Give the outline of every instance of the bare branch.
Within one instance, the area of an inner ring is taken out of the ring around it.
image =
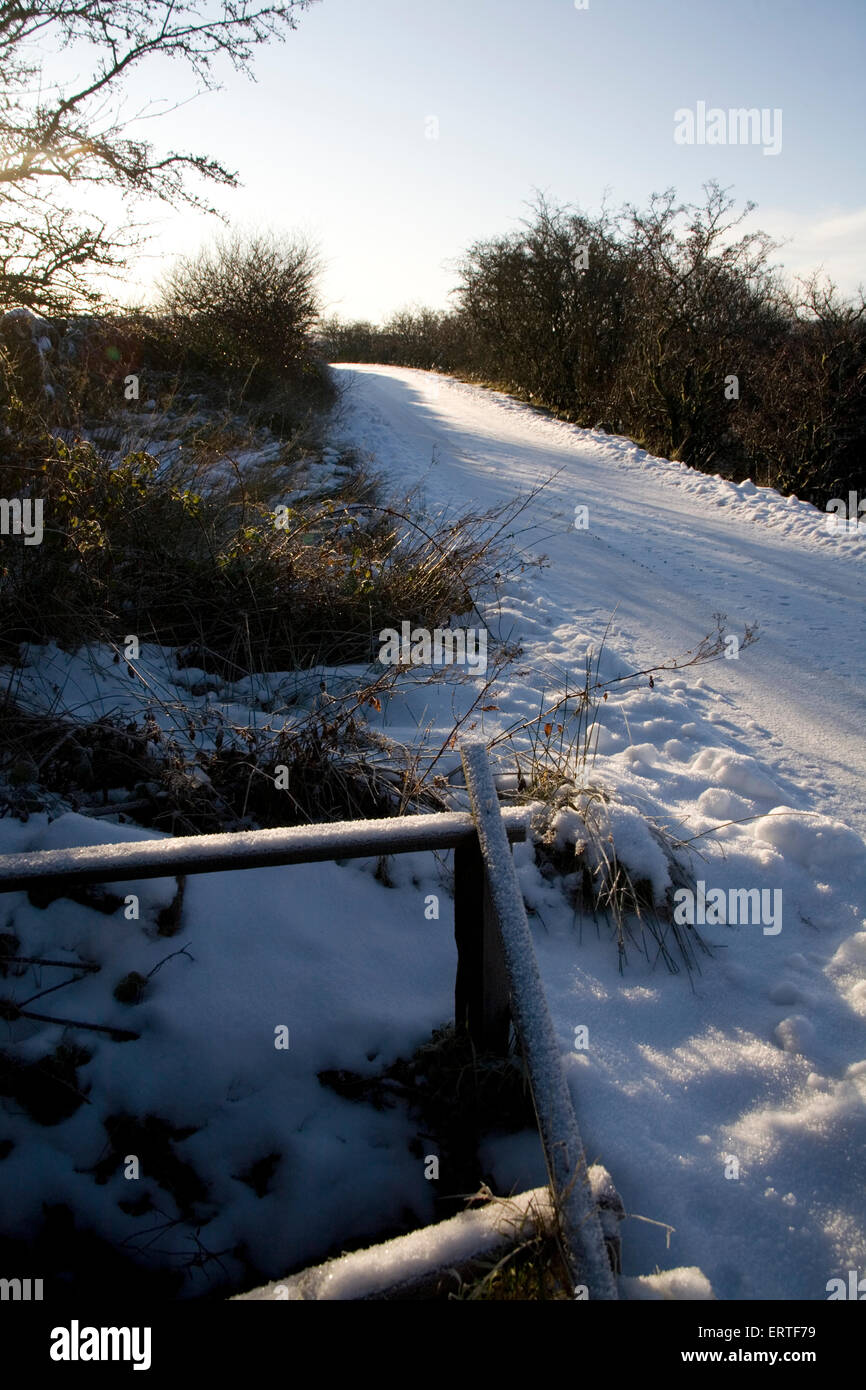
[[[0,257],[7,283],[1,288],[6,301],[14,291],[24,303],[45,302],[54,277],[64,270],[68,277],[58,297],[87,297],[85,267],[105,268],[118,263],[121,249],[100,223],[56,206],[46,210],[40,189],[83,185],[112,187],[131,198],[159,200],[171,206],[184,205],[214,214],[216,210],[190,181],[236,188],[238,175],[210,156],[183,151],[155,152],[150,142],[129,135],[130,120],[106,113],[117,103],[126,74],[154,55],[178,59],[191,70],[200,91],[219,87],[217,63],[224,60],[249,77],[254,49],[273,38],[282,41],[313,0],[290,0],[277,4],[258,4],[243,0],[48,0],[44,4],[0,0],[0,242],[8,248]],[[31,80],[40,73],[39,53],[53,41],[59,47],[73,42],[93,51],[93,64],[86,79],[48,89]]]

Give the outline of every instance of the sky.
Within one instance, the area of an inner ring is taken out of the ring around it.
[[[652,193],[673,186],[683,201],[702,201],[702,185],[716,178],[741,207],[749,200],[758,205],[745,229],[763,229],[784,245],[774,256],[791,276],[822,266],[847,295],[866,282],[866,164],[864,150],[866,8],[861,0],[664,0],[316,0],[285,39],[255,51],[253,82],[225,67],[223,89],[166,109],[196,91],[191,73],[166,59],[140,66],[127,81],[124,114],[133,115],[146,103],[166,113],[131,127],[157,145],[212,155],[239,174],[241,189],[210,189],[210,195],[234,226],[300,233],[318,246],[324,265],[322,292],[325,312],[377,321],[406,305],[448,306],[461,254],[475,241],[516,229],[536,193],[591,213],[632,203],[644,207]],[[214,218],[151,206],[151,240],[130,268],[123,292],[128,301],[145,301],[175,256],[194,252],[221,230]],[[751,144],[741,141],[729,111],[756,107],[765,123]],[[79,50],[45,54],[47,72],[69,78],[83,58]]]

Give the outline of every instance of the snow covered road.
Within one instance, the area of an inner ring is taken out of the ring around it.
[[[866,920],[866,742],[861,734],[866,661],[865,536],[831,536],[816,508],[749,483],[738,486],[647,455],[629,441],[565,425],[497,394],[409,368],[340,366],[345,385],[342,432],[413,499],[420,521],[443,510],[483,509],[551,479],[520,518],[520,544],[548,558],[544,567],[527,566],[483,616],[522,652],[494,689],[496,709],[480,725],[486,735],[537,712],[540,693],[562,688],[566,671],[580,680],[588,647],[597,651],[613,614],[601,671],[606,679],[683,654],[714,629],[713,614],[727,614],[726,633],[758,621],[761,638],[734,658],[622,685],[603,707],[594,777],[657,823],[696,840],[695,877],[728,892],[751,887],[782,892],[785,923],[777,936],[752,923],[704,928],[716,951],[692,983],[633,951],[621,977],[613,944],[590,923],[578,934],[560,890],[541,878],[528,845],[515,850],[543,974],[590,1159],[608,1166],[629,1211],[676,1228],[669,1249],[661,1227],[630,1221],[624,1232],[626,1273],[700,1265],[719,1298],[827,1298],[828,1282],[866,1264]],[[534,1157],[503,1140],[488,1156],[502,1187],[543,1181]],[[636,824],[620,819],[614,838],[631,871],[664,880]],[[388,712],[389,732],[410,741],[420,715],[408,702]],[[588,1047],[571,1047],[577,1026],[588,1028]],[[446,732],[454,703],[439,711],[439,732]]]
[[[712,629],[714,612],[727,614],[730,631],[742,631],[744,622],[760,623],[760,644],[739,662],[722,662],[700,672],[724,705],[724,719],[750,753],[794,779],[811,798],[802,805],[836,815],[866,832],[866,739],[862,734],[866,699],[866,536],[831,536],[816,508],[747,483],[740,487],[647,455],[630,441],[565,425],[505,397],[422,371],[392,367],[341,367],[352,434],[395,479],[422,486],[427,505],[434,512],[447,503],[485,508],[552,478],[524,519],[539,525],[537,546],[551,561],[537,585],[536,611],[530,625],[515,619],[515,637],[525,640],[547,627],[546,648],[562,665],[581,657],[586,633],[597,646],[615,610],[614,642],[622,656],[638,668],[691,649]],[[575,507],[588,507],[588,528],[575,529]],[[570,641],[569,619],[582,640]]]

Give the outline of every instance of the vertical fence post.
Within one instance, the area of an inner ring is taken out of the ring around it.
[[[503,950],[480,847],[477,840],[471,845],[455,847],[455,937],[458,953],[455,993],[455,1020],[458,1030],[467,1030],[478,1051],[507,1055],[510,1029],[509,985]]]

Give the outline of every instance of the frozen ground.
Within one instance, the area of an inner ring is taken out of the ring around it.
[[[606,680],[693,650],[723,612],[731,634],[757,620],[761,639],[731,659],[614,686],[602,708],[593,779],[617,794],[609,825],[622,860],[663,894],[668,870],[644,817],[692,844],[692,873],[710,889],[782,891],[780,921],[703,926],[714,951],[691,980],[632,948],[623,975],[607,928],[575,919],[559,887],[542,878],[529,845],[514,850],[539,962],[588,1156],[606,1165],[632,1216],[622,1227],[625,1275],[700,1269],[719,1299],[825,1299],[827,1281],[866,1266],[866,1201],[861,1180],[866,1139],[866,807],[863,795],[864,537],[830,535],[816,509],[747,484],[739,487],[648,456],[629,442],[560,424],[495,394],[405,368],[340,367],[345,391],[336,444],[357,444],[426,517],[443,509],[485,508],[550,478],[517,523],[527,564],[482,611],[492,632],[522,649],[486,697],[473,729],[491,737],[582,676],[586,654],[607,638],[600,669]],[[139,922],[61,901],[39,910],[20,893],[0,901],[0,930],[17,933],[27,954],[99,961],[102,971],[33,1005],[46,1013],[141,1029],[141,1041],[121,1044],[82,1031],[72,1036],[93,1053],[77,1077],[99,1100],[52,1127],[35,1124],[8,1097],[0,1102],[3,1231],[27,1237],[45,1201],[64,1202],[116,1245],[150,1250],[152,1262],[185,1269],[187,1293],[206,1289],[217,1262],[243,1287],[244,1266],[227,1251],[243,1236],[258,1275],[268,1279],[433,1210],[424,1159],[409,1151],[414,1128],[400,1107],[376,1111],[323,1089],[315,1072],[343,1067],[373,1075],[451,1016],[455,957],[446,882],[431,855],[409,855],[393,861],[394,888],[384,888],[367,862],[191,877],[177,938],[157,937],[154,916],[174,895],[174,881],[117,888],[141,894]],[[106,1116],[146,1113],[197,1132],[171,1146],[206,1187],[184,1212],[145,1163],[138,1181],[86,1172],[104,1155]],[[25,672],[20,694],[31,704],[143,714],[140,690],[103,651],[74,657],[46,648]],[[423,727],[444,736],[484,684],[482,679],[430,688],[409,682],[383,705],[384,732],[410,745]],[[41,816],[0,823],[0,853],[144,835],[110,823]],[[521,1136],[491,1140],[484,1158],[501,1191],[535,1187],[545,1179],[536,1142]],[[139,667],[162,701],[151,702],[156,725],[178,725],[171,701],[190,698],[191,677],[164,650],[144,648]],[[205,697],[215,718],[265,720],[277,677],[267,686],[212,687]],[[64,1037],[61,1027],[23,1020],[4,1025],[0,1046],[24,1060],[43,1055]],[[182,944],[189,953],[165,962],[136,1008],[114,1002],[107,987],[133,969],[144,974]],[[19,999],[58,982],[57,972],[42,966],[2,987]],[[263,1197],[242,1175],[275,1154]],[[152,1210],[130,1215],[130,1196],[150,1195]],[[439,921],[424,916],[430,893],[442,901]],[[290,1048],[275,1048],[275,1029],[289,1028]],[[586,1048],[573,1048],[577,1027],[589,1030]],[[563,842],[580,827],[563,817]]]

